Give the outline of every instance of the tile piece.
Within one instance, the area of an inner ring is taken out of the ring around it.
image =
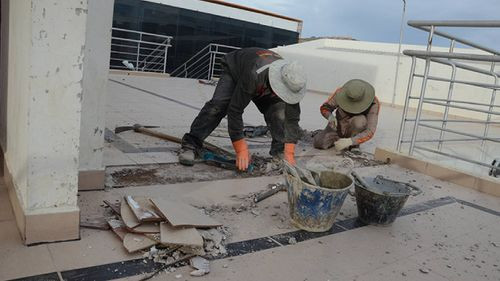
[[[195,228],[177,228],[173,227],[167,223],[161,223],[160,228],[161,244],[172,245],[194,246],[203,247],[203,238]]]
[[[120,209],[120,213],[123,221],[126,226],[131,229],[140,225],[140,222],[136,217],[128,204],[124,198],[121,203]]]
[[[127,195],[125,198],[130,208],[138,220],[142,222],[149,222],[151,221],[156,222],[164,220],[154,211],[154,206],[149,199],[145,197],[140,197]]]
[[[128,231],[125,225],[122,220],[111,219],[107,221],[112,231],[123,241],[125,236],[128,232]]]
[[[159,224],[154,222],[147,222],[141,223],[135,216],[127,203],[125,199],[121,203],[120,211],[122,220],[126,226],[131,232],[142,233],[158,233],[160,232],[159,228]]]
[[[207,216],[202,213],[202,211],[187,204],[177,201],[173,201],[157,198],[153,198],[155,199],[151,199],[153,203],[163,215],[169,222],[173,226],[185,226],[208,227],[212,227],[221,226],[222,224]]]
[[[157,242],[141,234],[127,233],[124,238],[123,240],[123,244],[129,253],[132,253],[141,250],[149,248],[157,244]]]

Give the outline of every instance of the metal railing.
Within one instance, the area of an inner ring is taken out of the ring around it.
[[[171,45],[172,37],[150,33],[118,28],[112,28],[111,51],[110,68],[115,69],[121,69],[137,71],[166,73],[167,59],[168,49]]]
[[[492,120],[492,116],[500,116],[499,105],[495,104],[496,95],[500,87],[496,65],[500,60],[500,51],[463,39],[436,29],[440,27],[485,28],[500,28],[500,21],[409,21],[408,25],[428,33],[427,46],[426,51],[404,50],[404,54],[411,57],[412,61],[397,146],[397,150],[402,152],[404,144],[409,144],[408,154],[413,155],[416,150],[428,152],[482,166],[490,168],[494,167],[486,161],[486,151],[485,146],[486,142],[500,143],[500,137],[490,137],[490,125],[500,123]],[[443,145],[450,142],[475,141],[480,142],[481,153],[480,157],[459,155],[455,153],[443,152]],[[491,90],[490,103],[478,103],[476,99],[479,93],[471,92],[469,100],[455,100],[453,97],[455,86],[459,84],[466,85],[481,89]],[[427,83],[430,80],[448,84],[447,98],[432,98],[426,97]],[[450,109],[457,109],[486,114],[485,120],[468,120],[464,119],[450,120]],[[485,83],[474,81],[460,80],[456,78],[458,70],[491,77],[492,83]],[[440,106],[444,108],[442,118],[422,118],[422,112],[425,105]],[[449,52],[438,52],[432,51],[433,40],[437,35],[450,41]],[[450,77],[438,77],[430,75],[431,64],[439,64],[449,66],[451,70]],[[425,128],[439,132],[439,138],[419,139],[419,128]],[[455,52],[455,43],[459,43],[478,51],[477,53],[461,53]],[[483,127],[481,135],[467,131],[464,124],[476,124]],[[415,78],[421,78],[422,80],[418,97],[411,94]],[[417,59],[426,60],[423,74],[415,73]],[[418,101],[414,118],[409,118],[409,106],[412,101]],[[408,122],[413,123],[410,139],[405,139],[405,129]],[[448,129],[448,123],[455,124],[462,124],[461,129]],[[436,148],[419,145],[419,143],[426,143],[437,144]],[[445,138],[446,134],[458,135],[463,138]],[[477,65],[485,62],[489,63],[488,70]],[[487,155],[494,158],[496,155]]]
[[[221,59],[229,52],[240,49],[239,47],[217,44],[213,44],[208,45],[194,55],[188,60],[170,73],[170,77],[178,77],[200,79],[205,79],[211,81],[215,78],[220,77],[222,70]]]

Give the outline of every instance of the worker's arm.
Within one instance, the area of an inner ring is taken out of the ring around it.
[[[374,102],[371,106],[366,116],[367,120],[367,128],[361,132],[357,134],[351,138],[354,145],[360,144],[366,142],[371,139],[374,135],[377,127],[379,111],[380,109],[380,104],[377,98],[375,98]]]
[[[300,106],[297,102],[297,104],[286,104],[285,109],[285,116],[284,137],[284,141],[285,145],[284,150],[284,157],[288,162],[292,164],[296,164],[295,159],[295,145],[300,138],[301,134],[301,129],[299,125],[300,117]]]
[[[338,106],[335,101],[335,95],[339,92],[341,88],[338,88],[320,107],[320,111],[322,115],[325,119],[330,120],[330,118],[334,110],[337,109]]]
[[[227,111],[228,125],[228,131],[236,153],[236,165],[239,170],[247,170],[250,161],[250,157],[248,147],[244,138],[243,129],[243,121],[242,117],[244,110],[251,100],[253,92],[247,86],[246,88],[240,79],[236,86]]]

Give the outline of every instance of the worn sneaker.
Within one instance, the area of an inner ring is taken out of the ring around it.
[[[188,166],[193,166],[195,161],[195,153],[193,150],[187,149],[182,149],[179,154],[179,163]]]

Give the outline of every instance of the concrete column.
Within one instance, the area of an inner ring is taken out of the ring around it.
[[[2,0],[2,9],[4,2],[8,2],[8,39],[7,92],[3,94],[7,101],[5,128],[6,137],[4,146],[5,160],[5,177],[18,226],[26,244],[42,242],[77,239],[79,235],[79,209],[77,205],[81,110],[82,105],[84,56],[87,18],[87,0]]]
[[[103,155],[105,120],[105,100],[107,88],[111,42],[111,34],[114,0],[88,0],[88,8],[86,34],[85,57],[83,68],[83,96],[81,118],[80,145],[79,190],[104,189],[104,184],[105,174],[103,164]]]

